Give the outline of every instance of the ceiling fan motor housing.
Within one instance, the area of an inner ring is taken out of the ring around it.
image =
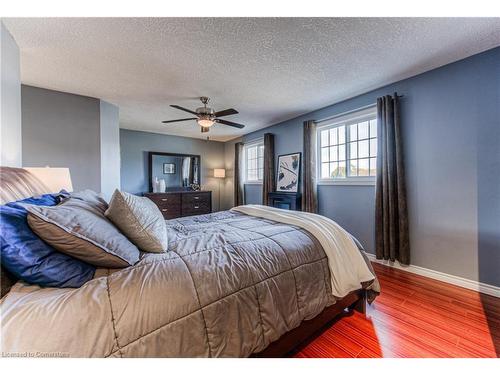
[[[213,115],[215,113],[213,109],[209,107],[200,107],[195,110],[197,114],[202,115]]]

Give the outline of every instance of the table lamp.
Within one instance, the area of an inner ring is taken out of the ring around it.
[[[53,168],[46,166],[48,167],[31,167],[23,168],[32,174],[36,177],[49,189],[50,193],[57,193],[62,190],[65,190],[72,193],[73,189],[70,172],[69,168]]]

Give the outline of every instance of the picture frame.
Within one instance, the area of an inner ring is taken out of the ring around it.
[[[176,172],[176,165],[173,163],[163,163],[163,173],[166,174],[175,174]]]
[[[300,182],[301,162],[301,152],[297,152],[288,154],[278,155],[278,165],[276,185],[276,190],[280,192],[284,192],[297,193],[299,189]]]

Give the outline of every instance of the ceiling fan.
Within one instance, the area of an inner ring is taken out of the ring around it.
[[[237,114],[239,112],[232,108],[216,112],[211,108],[206,106],[210,99],[207,97],[200,97],[200,101],[203,103],[203,107],[199,107],[194,111],[182,107],[177,105],[169,105],[172,107],[192,114],[197,117],[185,118],[181,119],[173,120],[162,121],[162,123],[172,123],[176,122],[192,120],[196,120],[201,129],[201,132],[208,132],[211,126],[212,126],[216,123],[230,126],[235,127],[240,129],[244,128],[244,125],[229,121],[218,118],[220,117]]]

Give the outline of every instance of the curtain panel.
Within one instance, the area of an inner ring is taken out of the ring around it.
[[[398,260],[401,264],[410,264],[410,255],[409,232],[404,164],[398,94],[395,93],[393,97],[385,96],[377,99],[378,148],[377,163],[376,198],[376,258],[394,261]]]
[[[307,212],[316,213],[318,209],[317,204],[316,168],[316,124],[314,121],[310,120],[303,123],[304,162],[303,195],[303,201],[302,210]]]
[[[245,201],[244,192],[244,186],[243,184],[244,178],[242,174],[244,173],[243,168],[243,148],[244,146],[242,142],[235,143],[234,177],[234,206],[243,205]]]
[[[263,174],[262,199],[263,205],[268,205],[268,193],[275,191],[275,175],[274,171],[275,167],[274,162],[274,134],[270,133],[264,133],[264,151]]]

